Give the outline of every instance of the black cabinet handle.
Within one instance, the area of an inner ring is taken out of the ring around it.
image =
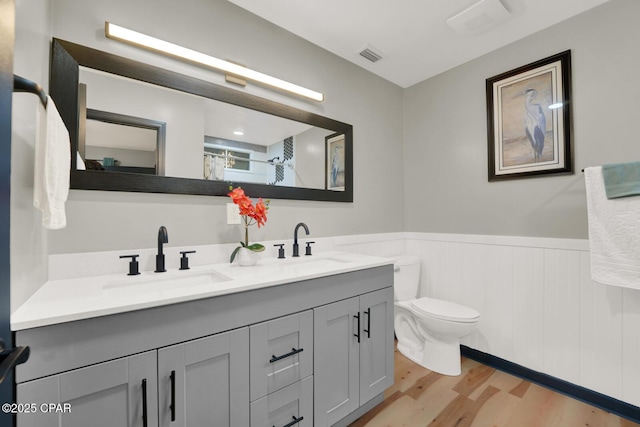
[[[304,417],[300,416],[302,417],[296,418],[294,415],[293,417],[293,421],[292,421],[282,427],[290,427],[298,423],[304,419]],[[275,427],[275,426],[276,425],[272,426]]]
[[[292,351],[283,355],[279,356],[272,355],[272,358],[270,359],[270,363],[273,363],[277,361],[294,355],[299,353],[303,351],[303,348],[295,349],[297,348],[292,348]]]
[[[370,338],[371,319],[371,309],[369,308],[363,313],[367,314],[367,329],[363,329],[365,330],[363,331],[367,333],[367,338]]]
[[[357,320],[357,333],[353,335],[357,337],[357,342],[360,343],[360,314],[358,311],[358,314],[354,315],[354,319],[355,317]]]
[[[142,383],[142,419],[143,427],[147,427],[148,426],[147,417],[147,380],[143,378]]]
[[[30,348],[27,346],[23,346],[12,348],[13,349],[4,348],[5,342],[0,338],[0,385],[11,371],[12,372],[16,365],[24,363],[28,360],[30,353]]]
[[[170,377],[171,385],[171,401],[170,406],[171,418],[171,422],[175,422],[175,371],[171,371]]]

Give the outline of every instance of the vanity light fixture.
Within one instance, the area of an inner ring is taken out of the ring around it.
[[[247,68],[243,66],[226,61],[156,38],[113,24],[109,22],[105,22],[105,33],[106,37],[167,55],[173,56],[203,65],[243,78],[254,81],[286,91],[320,102],[324,100],[323,94],[297,85]]]

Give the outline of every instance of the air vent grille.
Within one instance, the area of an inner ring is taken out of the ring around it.
[[[367,47],[365,48],[359,52],[359,55],[374,63],[382,59],[382,56],[378,53],[374,51],[371,48]]]

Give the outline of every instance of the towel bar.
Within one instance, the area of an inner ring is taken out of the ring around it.
[[[35,94],[39,97],[42,104],[46,109],[47,103],[47,95],[42,86],[32,81],[22,77],[14,74],[14,92],[27,92]]]

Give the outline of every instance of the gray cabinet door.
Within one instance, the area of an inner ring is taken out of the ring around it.
[[[308,376],[313,373],[313,313],[310,309],[304,312],[264,322],[250,327],[250,363],[251,401],[256,400]]]
[[[160,427],[199,427],[203,426],[222,427],[249,427],[249,344],[248,327],[211,336],[158,350],[159,416]]]
[[[35,413],[20,413],[17,418],[19,426],[24,427],[145,427],[143,420],[144,404],[146,400],[147,427],[154,427],[158,425],[157,412],[157,360],[155,350],[136,355],[75,370],[37,380],[22,383],[17,386],[17,394],[18,402],[35,408]],[[48,407],[49,403],[63,405],[59,407]]]
[[[359,345],[357,335],[361,333],[358,328],[359,298],[356,297],[319,307],[314,309],[314,423],[316,427],[330,426],[344,417],[359,407]]]
[[[387,288],[360,296],[360,310],[362,318],[362,337],[360,347],[360,404],[362,405],[392,385],[394,380],[393,359],[393,288]]]

